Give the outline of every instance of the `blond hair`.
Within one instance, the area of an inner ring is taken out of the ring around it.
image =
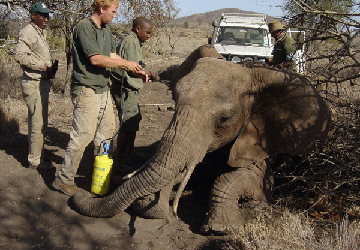
[[[92,8],[93,12],[98,11],[101,7],[105,9],[108,9],[113,4],[117,6],[118,8],[119,4],[119,1],[117,0],[94,0],[93,5],[92,3]]]

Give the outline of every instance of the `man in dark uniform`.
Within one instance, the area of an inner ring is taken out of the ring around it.
[[[293,58],[296,51],[296,47],[294,39],[290,37],[288,33],[286,32],[285,27],[281,24],[279,20],[276,20],[268,24],[271,35],[275,40],[274,48],[272,54],[273,54],[273,58],[269,65],[273,66],[292,70],[296,71],[295,67],[295,63],[293,62]]]
[[[116,163],[132,164],[136,161],[143,161],[146,157],[140,153],[133,151],[136,133],[139,129],[139,124],[142,117],[140,113],[138,100],[139,96],[139,91],[144,85],[143,79],[129,72],[124,71],[120,69],[113,69],[111,78],[112,82],[111,92],[118,110],[120,126],[117,142],[117,149],[114,155],[114,159]],[[141,64],[144,58],[142,48],[143,43],[151,37],[152,27],[151,21],[143,17],[138,17],[133,20],[133,27],[129,34],[122,38],[117,48],[116,52],[121,58]],[[150,80],[158,81],[159,77],[156,73],[149,71],[145,71]]]

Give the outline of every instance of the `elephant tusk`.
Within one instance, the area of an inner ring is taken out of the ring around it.
[[[146,164],[143,164],[142,166],[131,173],[126,175],[123,177],[122,176],[122,180],[127,180],[131,178],[143,170],[146,166]]]
[[[194,169],[197,164],[198,163],[192,163],[194,164],[190,165],[183,180],[182,181],[179,187],[175,197],[174,199],[173,206],[173,213],[176,218],[178,218],[177,212],[177,208],[178,206],[179,200],[189,179],[190,179],[192,172],[193,174]]]

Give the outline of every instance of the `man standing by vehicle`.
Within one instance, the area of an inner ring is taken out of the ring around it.
[[[123,68],[142,78],[146,81],[147,76],[139,64],[129,61],[123,59],[115,53],[115,47],[110,29],[107,25],[110,23],[115,16],[119,3],[117,0],[94,0],[92,7],[94,13],[89,17],[84,19],[77,24],[73,34],[73,62],[74,68],[72,78],[71,90],[74,107],[72,128],[69,141],[62,166],[52,185],[55,189],[59,190],[68,195],[73,195],[79,190],[74,181],[79,164],[86,146],[93,140],[95,145],[95,155],[100,155],[103,142],[111,138],[115,129],[115,122],[109,84],[110,68]]]
[[[28,141],[29,145],[28,160],[29,168],[36,169],[47,170],[53,168],[51,162],[44,161],[43,153],[44,143],[48,122],[48,107],[49,95],[51,84],[50,79],[53,79],[57,70],[57,63],[53,64],[52,63],[49,47],[46,40],[46,28],[48,24],[50,11],[45,4],[41,2],[37,2],[31,6],[30,10],[31,18],[31,23],[25,26],[20,32],[15,54],[15,60],[20,64],[23,71],[22,82],[22,90],[24,99],[28,109]]]
[[[136,133],[139,129],[139,124],[142,118],[139,108],[139,91],[144,85],[142,79],[137,76],[119,69],[114,69],[111,76],[112,82],[111,92],[116,104],[118,110],[120,125],[117,142],[117,149],[114,156],[117,163],[124,163],[131,164],[135,161],[142,161],[146,159],[142,154],[133,152]],[[143,17],[138,17],[133,20],[132,29],[129,34],[123,37],[116,50],[117,54],[124,59],[141,63],[144,58],[142,48],[142,44],[150,38],[152,30],[152,25],[150,21]],[[150,80],[158,81],[159,77],[155,72],[146,71],[146,73],[149,77]]]
[[[274,48],[272,53],[273,55],[273,60],[269,64],[269,65],[283,68],[288,69],[295,70],[295,63],[293,62],[293,58],[296,51],[296,47],[294,39],[290,37],[286,31],[284,26],[280,22],[278,19],[268,24],[270,34],[275,39],[275,43]]]

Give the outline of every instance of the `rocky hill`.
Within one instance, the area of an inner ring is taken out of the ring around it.
[[[180,25],[185,24],[183,23],[188,22],[190,24],[207,25],[211,25],[211,24],[214,20],[218,20],[221,16],[222,13],[237,13],[256,14],[260,14],[255,12],[249,11],[245,11],[235,8],[224,8],[222,9],[221,9],[204,13],[200,13],[191,15],[189,16],[177,18],[174,20],[175,24]],[[270,22],[274,19],[274,17],[267,15],[267,21]]]

